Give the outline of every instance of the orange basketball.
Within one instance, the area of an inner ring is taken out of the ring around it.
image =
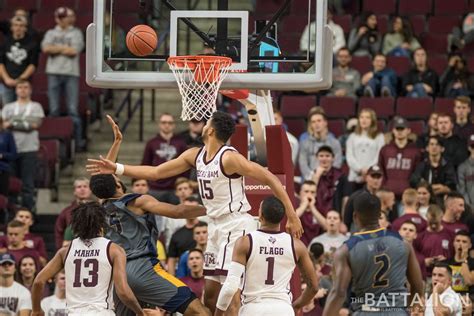
[[[126,39],[126,43],[127,47],[131,53],[137,56],[145,56],[151,54],[156,48],[158,40],[156,32],[150,27],[146,25],[135,25],[127,34]]]

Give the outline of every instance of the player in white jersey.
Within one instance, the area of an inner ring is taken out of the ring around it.
[[[128,285],[125,271],[126,259],[124,250],[109,240],[101,237],[106,226],[105,217],[105,210],[96,201],[79,205],[72,213],[71,228],[77,237],[72,242],[68,248],[62,248],[37,276],[34,281],[32,291],[33,316],[43,315],[40,303],[44,286],[47,281],[52,278],[65,267],[66,283],[66,303],[69,316],[79,316],[98,315],[102,316],[115,315],[112,291],[114,285],[118,296],[124,303],[138,315],[146,315],[153,312],[142,309]]]
[[[255,221],[246,213],[251,209],[244,192],[243,176],[249,176],[269,186],[276,196],[284,203],[287,220],[287,229],[294,237],[299,238],[303,231],[302,225],[295,211],[286,191],[276,176],[261,166],[248,160],[233,148],[225,145],[235,130],[235,123],[229,114],[217,111],[212,116],[203,129],[202,135],[205,146],[201,148],[191,148],[176,158],[157,166],[133,166],[116,163],[102,157],[98,160],[90,159],[86,169],[93,174],[110,174],[125,175],[130,177],[151,180],[163,179],[178,175],[192,168],[196,167],[199,186],[199,191],[210,220],[208,242],[205,257],[205,270],[206,278],[204,303],[213,313],[221,285],[224,281],[231,262],[231,253],[236,240],[243,235],[256,229]],[[238,295],[231,308],[235,311],[239,308]],[[114,130],[116,128],[111,121]]]
[[[289,234],[280,231],[280,223],[284,215],[284,206],[276,197],[267,197],[261,204],[259,212],[259,219],[261,223],[261,228],[238,239],[233,251],[231,266],[225,282],[219,294],[215,316],[224,315],[243,278],[242,299],[242,306],[239,312],[241,316],[257,316],[294,315],[293,308],[298,309],[309,303],[314,297],[317,292],[318,280],[315,270],[305,245],[299,240],[295,239]],[[301,296],[292,304],[292,297],[290,289],[290,280],[296,265],[302,273],[307,286]]]

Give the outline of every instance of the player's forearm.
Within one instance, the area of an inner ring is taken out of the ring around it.
[[[278,178],[269,172],[267,172],[271,175],[267,178],[267,182],[266,184],[270,187],[277,198],[282,202],[285,207],[285,215],[289,218],[294,217],[292,218],[296,218],[298,217],[295,211],[294,210],[293,205],[285,189],[281,183]]]
[[[323,312],[323,316],[339,316],[339,311],[343,304],[345,299],[345,292],[344,294],[340,293],[338,294],[336,290],[332,289],[330,293],[326,302],[325,307]]]
[[[441,302],[440,295],[436,293],[433,293],[433,312],[435,316],[448,316],[450,311],[448,307],[443,305]]]
[[[141,307],[136,298],[129,287],[127,285],[125,288],[117,289],[117,295],[122,302],[137,315],[144,315]]]
[[[151,166],[142,166],[124,165],[125,170],[124,171],[124,175],[133,178],[140,179],[153,180],[157,180],[161,179],[161,178],[156,171],[157,167]]]
[[[45,283],[43,280],[39,280],[35,279],[34,283],[33,283],[31,291],[32,309],[33,312],[41,312],[41,304],[42,295]]]
[[[177,208],[177,218],[197,218],[197,217],[206,215],[206,208],[202,206],[198,205],[199,206],[185,205],[178,205]]]
[[[106,159],[116,162],[117,160],[117,159],[121,144],[121,141],[115,140],[112,145],[107,154]]]
[[[313,299],[317,292],[317,289],[316,289],[311,286],[307,286],[303,292],[293,303],[293,307],[296,309],[302,308],[303,307],[310,303]]]

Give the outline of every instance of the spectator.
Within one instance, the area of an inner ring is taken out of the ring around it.
[[[196,243],[196,248],[200,250],[204,253],[207,247],[208,233],[208,224],[205,222],[200,222],[194,226],[193,231],[193,238]],[[188,265],[188,261],[189,251],[185,251],[180,257],[176,273],[176,277],[181,278],[189,275],[190,271]]]
[[[440,96],[450,98],[454,98],[460,96],[472,96],[474,89],[474,76],[468,71],[466,60],[458,55],[452,55],[449,59],[447,68],[440,78]]]
[[[27,34],[28,26],[28,22],[26,18],[21,16],[14,16],[10,22],[11,34],[3,41],[3,47],[0,52],[0,76],[4,83],[3,100],[3,104],[7,104],[16,101],[15,87],[19,80],[30,80],[35,71],[38,64],[38,59],[39,49],[38,44],[35,39]]]
[[[104,32],[104,55],[108,57],[110,49],[114,56],[127,56],[125,55],[128,51],[126,45],[126,35],[123,29],[117,24],[115,18],[111,26],[111,16],[110,11],[106,11],[104,15],[104,29],[108,30],[112,28],[111,32]],[[75,12],[68,8],[68,16],[73,18],[75,22]],[[70,23],[74,25],[75,23]]]
[[[378,131],[377,124],[377,118],[375,112],[371,109],[364,108],[359,113],[358,120],[358,124],[354,132],[349,137],[346,144],[346,157],[349,168],[349,172],[348,181],[357,183],[360,187],[369,168],[378,162],[379,153],[384,144],[384,135]]]
[[[18,269],[17,269],[15,277],[15,281],[16,281],[25,287],[31,292],[33,282],[38,272],[38,268],[37,263],[35,258],[30,255],[24,255],[19,261],[18,266],[17,264]],[[43,290],[43,297],[49,296],[49,288],[46,284]]]
[[[328,95],[340,97],[351,97],[356,98],[356,92],[360,87],[360,74],[356,69],[349,67],[352,60],[352,57],[348,48],[342,46],[337,53],[337,66],[333,68],[333,83]]]
[[[345,133],[341,135],[338,139],[341,145],[341,147],[344,154],[346,151],[347,140],[349,137],[355,130],[357,126],[358,122],[358,118],[354,117],[351,118],[346,121],[345,132]],[[343,158],[345,161],[345,156]]]
[[[469,139],[468,144],[468,149],[470,153],[469,158],[464,161],[458,168],[457,173],[458,179],[457,190],[463,195],[465,200],[469,205],[474,206],[474,134],[472,134]]]
[[[309,50],[312,55],[314,55],[316,46],[316,21],[314,21],[308,26],[307,24],[304,30],[300,39],[300,50],[306,53],[308,50],[308,44],[309,46]],[[340,49],[346,45],[346,41],[342,27],[335,23],[332,18],[333,14],[330,9],[327,12],[327,23],[330,27],[333,33],[333,53],[336,54]]]
[[[428,182],[424,180],[421,180],[416,187],[417,193],[417,210],[421,217],[426,220],[426,216],[429,205],[433,203],[433,199],[434,195],[432,191],[432,189]]]
[[[41,300],[41,309],[44,311],[45,315],[55,315],[53,316],[60,315],[67,315],[66,299],[65,292],[65,278],[66,280],[65,274],[63,269],[54,277],[55,287],[54,294],[45,298]]]
[[[462,314],[462,303],[460,297],[453,290],[451,286],[452,284],[452,271],[448,264],[444,263],[438,263],[434,266],[432,279],[433,285],[433,291],[425,305],[425,316],[437,315],[458,316]]]
[[[417,210],[417,190],[410,188],[404,191],[402,197],[403,215],[398,218],[394,221],[393,221],[391,229],[394,231],[399,231],[403,223],[410,221],[414,223],[416,227],[417,233],[419,233],[425,230],[427,226],[427,222],[419,214]]]
[[[343,213],[342,217],[347,228],[352,232],[359,230],[353,223],[354,203],[354,199],[360,194],[367,192],[373,195],[380,189],[383,181],[383,175],[381,169],[378,165],[374,165],[369,168],[365,176],[365,185],[360,189],[356,191],[350,196]]]
[[[302,185],[300,189],[299,196],[299,205],[296,211],[297,215],[300,217],[304,231],[303,235],[301,237],[301,241],[307,246],[312,239],[320,234],[322,229],[327,231],[327,225],[325,217],[317,210],[316,205],[316,184],[310,180],[306,180]]]
[[[380,228],[389,230],[391,226],[391,223],[388,218],[388,214],[385,212],[381,211],[380,214],[378,222]]]
[[[16,220],[13,220],[8,223],[7,228],[7,244],[6,251],[13,255],[18,261],[16,263],[19,265],[22,258],[26,256],[30,256],[35,259],[35,264],[39,265],[40,261],[39,260],[40,255],[36,250],[29,248],[25,246],[24,237],[25,226],[23,223]]]
[[[86,178],[78,178],[74,180],[73,188],[74,186],[73,196],[74,194],[74,199],[70,205],[62,210],[56,220],[55,225],[55,241],[56,249],[60,249],[63,243],[64,235],[66,228],[70,225],[72,216],[72,212],[79,204],[91,201],[92,193],[89,187],[89,180]]]
[[[339,231],[343,228],[342,225],[341,217],[340,213],[334,210],[330,210],[326,215],[327,231],[324,233],[312,239],[309,245],[309,247],[316,242],[321,243],[324,247],[324,253],[332,254],[349,238]]]
[[[425,48],[419,47],[413,52],[413,67],[402,77],[402,85],[404,93],[407,97],[417,98],[426,97],[433,97],[437,95],[439,88],[439,78],[435,71],[430,68],[427,63],[427,54]]]
[[[387,67],[386,62],[387,64],[386,56],[382,54],[378,53],[373,57],[372,61],[373,69],[362,76],[361,80],[361,84],[363,88],[363,92],[364,96],[371,97],[396,97],[397,95],[396,91],[397,87],[397,76],[394,70]]]
[[[454,51],[454,50],[458,49],[460,50],[464,48],[464,46],[474,42],[474,12],[470,12],[463,18],[462,28],[457,27],[453,28],[452,34],[448,35],[448,50]]]
[[[397,116],[393,119],[392,126],[393,141],[381,148],[379,156],[379,164],[382,170],[384,179],[384,187],[394,192],[398,200],[406,188],[409,187],[409,180],[411,175],[415,170],[416,166],[421,160],[421,155],[420,151],[412,141],[411,143],[408,137],[411,131],[406,120],[399,116]]]
[[[385,34],[382,47],[382,54],[389,56],[395,56],[411,58],[412,52],[421,47],[413,33],[412,28],[409,21],[399,16],[395,16],[392,21],[392,29],[389,33]]]
[[[452,163],[456,169],[461,163],[467,159],[469,155],[465,140],[461,139],[458,135],[453,134],[454,124],[453,119],[450,115],[442,113],[438,115],[437,123],[438,127],[438,134],[440,137],[444,147],[443,158]]]
[[[310,179],[312,171],[317,169],[318,165],[318,162],[316,158],[316,153],[321,146],[326,145],[332,148],[335,157],[334,161],[334,165],[336,168],[340,168],[342,164],[342,150],[340,144],[336,138],[329,132],[327,118],[324,113],[318,112],[313,112],[308,115],[309,132],[309,136],[300,142],[300,148],[298,160],[299,166],[303,179]]]
[[[417,228],[414,222],[413,222],[409,220],[401,224],[401,226],[399,230],[398,231],[403,240],[413,246],[413,242],[416,240],[417,236]],[[427,275],[425,263],[424,258],[424,256],[417,251],[415,249],[415,254],[420,267],[421,272],[423,280],[426,280]]]
[[[410,186],[415,187],[423,180],[430,184],[435,195],[441,195],[447,193],[456,188],[456,174],[453,165],[441,156],[444,148],[439,138],[435,136],[431,136],[426,149],[428,157],[417,165],[415,171],[410,178]]]
[[[442,220],[442,224],[446,229],[450,231],[454,234],[461,230],[468,230],[467,225],[461,222],[461,217],[465,209],[464,198],[460,193],[454,191],[447,193],[444,202],[445,207],[444,214]]]
[[[21,205],[31,210],[35,207],[35,191],[34,183],[36,171],[36,165],[38,160],[37,153],[39,146],[39,135],[37,130],[40,126],[44,115],[42,105],[31,100],[32,89],[31,84],[27,81],[19,80],[16,86],[17,102],[6,104],[2,111],[3,127],[12,130],[17,149],[17,158],[13,164],[13,168],[17,177],[21,178],[22,184],[21,201]]]
[[[474,259],[469,256],[469,252],[472,247],[471,239],[469,233],[463,230],[461,230],[456,233],[453,244],[454,252],[454,257],[448,259],[446,262],[452,270],[453,274],[453,290],[457,293],[462,295],[474,293],[474,288],[472,280],[472,277],[474,273]]]
[[[204,254],[202,250],[196,248],[190,250],[187,259],[187,263],[190,274],[187,276],[181,277],[180,280],[184,282],[192,291],[198,299],[203,300],[204,284],[205,284],[203,267],[204,265]]]
[[[146,165],[157,166],[178,156],[188,148],[180,136],[174,134],[175,126],[175,118],[170,114],[164,113],[159,116],[159,130],[158,135],[147,142],[144,152],[141,165]],[[173,187],[177,177],[171,177],[166,179],[149,182],[150,188],[150,194],[154,196],[159,200],[162,200],[162,197],[172,193]]]
[[[273,110],[275,122],[275,125],[283,125],[291,148],[291,152],[292,160],[293,164],[296,165],[297,161],[299,146],[298,140],[295,136],[288,132],[287,127],[283,122],[283,117],[280,111],[275,108]]]
[[[14,282],[15,266],[15,259],[13,255],[9,253],[0,254],[0,312],[3,315],[8,315],[29,316],[32,309],[31,296],[29,291],[23,286],[15,281]]]
[[[455,120],[453,132],[456,135],[460,137],[464,140],[467,141],[472,134],[474,134],[474,125],[471,121],[471,116],[470,118],[471,110],[471,98],[464,96],[458,96],[454,101],[454,106]]]
[[[191,119],[188,124],[188,129],[183,132],[179,135],[184,141],[187,147],[187,148],[196,147],[202,147],[204,144],[201,138],[202,132],[203,129],[205,125],[205,121],[201,120],[202,121]]]
[[[147,180],[143,179],[132,179],[131,185],[132,183],[132,189],[131,189],[133,193],[142,194],[147,194],[149,190],[149,186]]]
[[[16,158],[17,153],[16,146],[14,138],[12,134],[9,130],[3,128],[3,121],[0,115],[0,194],[7,196],[9,192],[9,182],[11,171],[11,164]]]
[[[68,114],[72,119],[74,123],[74,132],[76,144],[78,150],[83,150],[85,146],[85,142],[82,138],[82,123],[78,113],[80,68],[79,61],[80,54],[84,47],[84,41],[82,33],[78,28],[74,27],[74,19],[71,19],[71,14],[68,15],[68,8],[64,7],[58,7],[55,12],[56,27],[47,31],[41,44],[42,52],[48,55],[46,67],[46,72],[48,76],[48,92],[50,116],[60,116],[60,94],[64,91]]]
[[[348,47],[351,52],[353,56],[374,56],[380,51],[381,43],[381,36],[377,28],[377,19],[376,15],[372,12],[366,12],[360,16],[360,21],[357,27],[352,29],[349,35],[348,43]]]
[[[428,131],[420,135],[418,135],[416,142],[417,147],[419,147],[423,154],[425,150],[428,145],[429,138],[432,136],[437,136],[438,134],[438,129],[437,120],[440,113],[436,112],[432,112],[429,117],[428,122]]]
[[[317,187],[316,196],[316,208],[324,217],[330,209],[334,209],[341,212],[351,192],[351,186],[348,182],[347,179],[342,170],[333,167],[334,158],[334,154],[330,146],[323,145],[318,150],[316,154],[318,161],[318,168],[313,171],[312,178]]]
[[[398,213],[396,209],[394,209],[394,208],[396,201],[395,194],[391,191],[385,188],[380,188],[382,189],[377,190],[375,194],[379,199],[381,204],[381,211],[387,214],[387,219],[391,222],[398,218]]]

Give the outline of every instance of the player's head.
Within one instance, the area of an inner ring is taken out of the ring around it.
[[[452,275],[452,268],[447,263],[443,262],[436,262],[434,265],[432,272],[432,281],[433,289],[438,283],[442,283],[444,289],[451,285]]]
[[[417,237],[417,231],[416,226],[412,221],[408,220],[407,219],[401,226],[399,230],[399,233],[402,238],[407,242],[412,243]]]
[[[99,203],[95,202],[86,202],[88,203],[81,204],[76,208],[72,212],[71,228],[75,236],[83,240],[87,240],[98,237],[103,235],[103,232],[106,226],[105,209]]]
[[[274,196],[271,196],[266,198],[261,202],[259,213],[260,220],[262,224],[275,225],[279,225],[285,214],[285,208],[282,202]]]
[[[354,201],[354,221],[359,228],[363,228],[369,226],[378,226],[378,221],[380,216],[381,208],[380,200],[376,196],[371,194],[367,192],[364,192],[358,195],[357,195]]]
[[[217,111],[213,113],[213,114],[210,120],[206,124],[203,129],[202,135],[203,141],[207,141],[211,138],[213,138],[220,142],[226,143],[234,132],[235,130],[235,123],[233,118],[227,113],[221,111]]]
[[[323,258],[324,251],[324,247],[321,243],[317,242],[316,242],[312,244],[311,245],[309,248],[310,253],[315,264],[320,263],[322,262]]]
[[[100,175],[95,175],[91,177],[90,182],[90,187],[93,194],[97,197],[101,199],[107,199],[123,195],[126,191],[126,188],[122,181],[115,175],[109,174],[98,174]]]

